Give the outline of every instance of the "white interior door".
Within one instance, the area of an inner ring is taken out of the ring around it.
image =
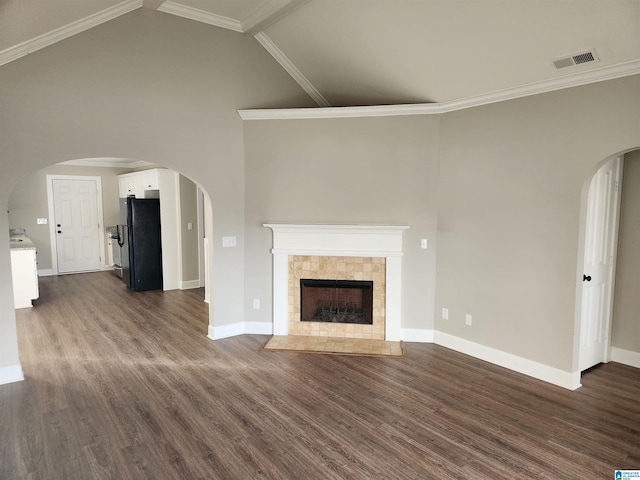
[[[100,247],[100,230],[98,210],[98,188],[96,180],[78,179],[52,179],[52,186],[54,213],[55,238],[58,273],[65,273],[82,272],[99,270],[101,262]]]
[[[599,363],[606,362],[609,345],[609,337],[613,300],[613,289],[619,206],[620,158],[615,158],[600,168],[592,179],[588,194],[585,245],[581,324],[580,353],[580,370],[582,371]]]

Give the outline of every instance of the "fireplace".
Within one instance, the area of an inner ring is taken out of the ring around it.
[[[300,335],[376,339],[399,342],[401,330],[402,232],[410,227],[403,225],[370,225],[274,224],[263,224],[273,230],[273,335]],[[373,281],[372,324],[343,323],[312,321],[301,321],[300,279]]]
[[[321,322],[353,324],[373,325],[373,281],[327,279],[300,279],[300,321],[307,322]]]

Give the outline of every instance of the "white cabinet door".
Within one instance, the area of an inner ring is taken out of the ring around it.
[[[145,190],[158,190],[159,188],[158,170],[156,169],[126,174],[119,176],[119,197],[122,198],[133,195],[137,198],[145,198]]]
[[[159,190],[158,175],[158,170],[148,170],[150,171],[141,172],[142,174],[138,180],[138,187],[140,190],[140,198],[144,198],[144,192],[147,190]]]
[[[11,262],[15,308],[26,308],[32,306],[32,299],[37,299],[39,295],[37,271],[36,254],[35,249],[19,249],[11,251]]]

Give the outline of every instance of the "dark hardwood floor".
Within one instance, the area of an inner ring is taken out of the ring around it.
[[[614,469],[640,469],[640,370],[613,363],[597,367],[583,376],[583,387],[573,393],[431,344],[406,344],[406,358],[339,356],[260,351],[268,337],[249,335],[215,341],[207,340],[207,309],[201,290],[133,293],[109,272],[41,278],[41,298],[33,309],[17,310],[20,353],[26,381],[0,386],[0,479],[432,479],[612,479]]]

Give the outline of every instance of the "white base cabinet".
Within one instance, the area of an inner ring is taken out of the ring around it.
[[[36,252],[35,248],[11,249],[11,262],[15,308],[25,308],[32,307],[32,300],[39,298],[39,295],[36,256]]]

